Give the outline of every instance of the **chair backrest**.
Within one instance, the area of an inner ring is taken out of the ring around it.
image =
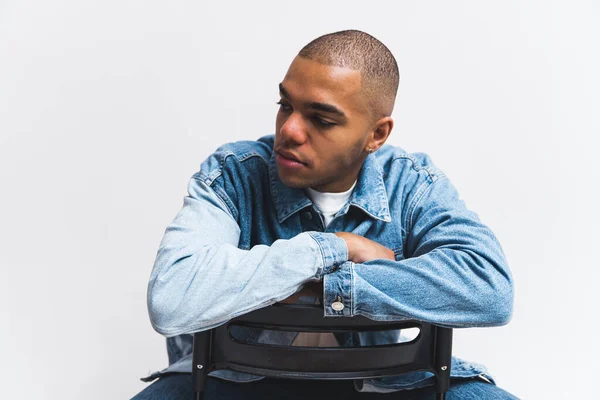
[[[206,374],[217,369],[226,369],[270,377],[310,379],[361,379],[396,375],[417,370],[428,370],[436,375],[436,392],[444,393],[448,390],[452,345],[452,330],[414,320],[392,321],[375,321],[361,316],[332,318],[323,316],[322,306],[278,303],[235,318],[222,325],[211,330],[199,332],[194,335],[193,363],[194,383],[199,374]],[[419,327],[419,335],[409,342],[359,347],[299,347],[263,344],[240,341],[231,334],[230,328],[236,325],[271,330],[317,332],[353,332],[376,331]]]

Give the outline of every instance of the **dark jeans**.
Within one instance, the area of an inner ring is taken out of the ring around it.
[[[299,399],[322,400],[342,399],[389,400],[424,400],[435,399],[435,391],[433,387],[384,394],[376,393],[361,393],[356,391],[351,380],[301,380],[266,378],[258,381],[246,383],[235,383],[212,377],[207,377],[204,400],[235,400],[239,399],[260,400],[270,399],[293,400]],[[160,378],[131,399],[134,400],[192,400],[192,387],[191,374],[172,374]],[[446,397],[447,400],[494,400],[519,399],[494,385],[475,378],[469,379],[452,380],[451,385]]]

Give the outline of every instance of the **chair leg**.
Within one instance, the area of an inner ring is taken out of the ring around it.
[[[193,400],[204,400],[204,394],[205,384],[207,376],[206,369],[206,364],[198,364],[194,364],[193,369],[194,371],[192,375],[193,379]],[[202,368],[197,368],[202,365]]]
[[[453,331],[449,328],[436,327],[436,350],[434,366],[436,373],[436,400],[445,400],[445,394],[449,388],[450,384],[451,360],[452,336]]]
[[[196,372],[193,376],[193,400],[204,400],[204,391],[207,375],[204,371],[206,370],[204,366],[201,371]],[[197,369],[198,365],[193,365],[193,369]]]
[[[203,400],[205,384],[208,373],[208,365],[210,358],[210,348],[212,336],[212,330],[205,331],[194,334],[192,371],[193,391],[193,400]]]

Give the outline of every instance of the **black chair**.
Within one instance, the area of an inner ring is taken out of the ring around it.
[[[452,344],[452,329],[444,328],[414,320],[380,322],[361,317],[324,318],[322,306],[277,303],[235,318],[218,327],[194,334],[193,355],[193,384],[194,400],[203,400],[205,381],[208,373],[217,369],[227,369],[275,378],[316,379],[362,379],[395,375],[418,370],[428,370],[435,374],[436,399],[444,399],[449,386]],[[271,330],[317,332],[358,332],[397,329],[419,328],[419,335],[410,342],[360,347],[302,347],[252,343],[238,340],[230,333],[230,328],[236,325]]]

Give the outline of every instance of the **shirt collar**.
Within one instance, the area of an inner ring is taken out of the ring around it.
[[[391,216],[389,210],[389,204],[383,178],[383,171],[377,162],[374,154],[369,154],[366,158],[357,178],[357,182],[353,192],[349,200],[349,205],[359,208],[373,218],[386,222],[391,222]],[[288,217],[306,207],[312,205],[312,201],[307,197],[303,189],[288,187],[279,179],[278,169],[275,157],[275,152],[273,152],[269,162],[269,172],[271,192],[275,207],[279,223],[285,221]]]

